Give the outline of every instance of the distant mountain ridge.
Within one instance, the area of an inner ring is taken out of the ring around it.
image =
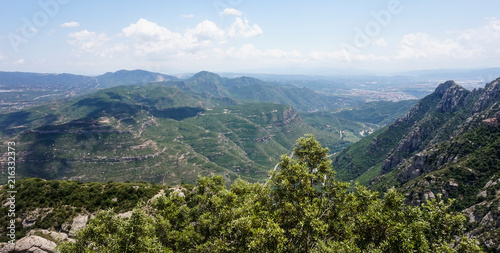
[[[50,87],[57,87],[59,88],[78,85],[83,85],[87,84],[91,86],[100,85],[100,88],[107,88],[120,85],[128,85],[141,83],[158,82],[173,80],[179,80],[177,77],[141,70],[134,70],[130,71],[126,70],[120,70],[115,72],[110,72],[97,76],[87,76],[64,73],[60,74],[44,73],[16,72],[4,72],[0,71],[0,84],[2,88],[12,88],[16,89],[30,87],[28,86],[39,87],[47,86]]]
[[[88,76],[69,74],[49,74],[18,72],[0,72],[0,106],[0,110],[14,111],[18,109],[35,106],[47,102],[53,102],[86,94],[100,89],[114,87],[120,85],[147,84],[153,82],[161,82],[171,80],[179,80],[175,77],[157,73],[140,70],[121,70],[114,72],[110,72],[97,76]]]
[[[319,94],[308,88],[300,88],[290,85],[276,84],[249,77],[225,78],[207,71],[202,71],[186,79],[180,79],[176,77],[142,70],[121,70],[114,72],[109,72],[95,77],[67,74],[45,74],[14,72],[0,72],[0,89],[6,89],[8,93],[0,94],[0,98],[7,105],[16,105],[23,106],[36,104],[37,102],[54,101],[85,94],[96,90],[124,85],[142,85],[150,83],[162,83],[167,86],[176,87],[184,92],[200,95],[206,98],[228,98],[245,102],[251,101],[260,102],[266,102],[289,105],[300,111],[315,111],[336,108],[358,104],[363,101],[342,97],[328,96]],[[15,93],[21,96],[13,95]]]
[[[121,70],[114,72],[108,72],[102,75],[95,77],[102,86],[101,88],[107,88],[122,85],[145,84],[153,82],[175,81],[179,80],[177,77],[158,73],[141,70],[134,70],[130,71],[126,70]]]
[[[227,97],[244,102],[265,102],[290,105],[299,111],[314,111],[338,108],[346,106],[358,104],[363,102],[342,97],[330,96],[319,94],[308,88],[299,88],[292,85],[280,85],[267,82],[255,78],[249,77],[225,78],[210,72],[202,71],[185,80],[168,82],[164,85],[176,87],[183,91],[200,95],[206,98],[212,97],[217,98]]]

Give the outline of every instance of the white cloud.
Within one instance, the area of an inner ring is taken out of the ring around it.
[[[254,24],[251,26],[249,25],[249,21],[245,18],[244,22],[241,18],[236,18],[234,22],[228,30],[228,36],[231,37],[244,37],[246,38],[261,35],[263,32],[261,28],[256,24]]]
[[[71,22],[67,22],[60,25],[60,27],[67,28],[78,27],[81,25],[77,22],[73,21]]]
[[[190,29],[185,32],[185,37],[191,39],[192,44],[193,43],[209,41],[216,41],[223,40],[225,32],[220,28],[213,22],[208,20],[206,20],[196,25],[195,29]]]
[[[182,14],[181,17],[184,18],[194,18],[194,14]]]
[[[487,42],[498,41],[500,38],[500,20],[493,17],[493,18],[486,18],[487,23],[486,25],[473,29],[466,30],[460,34],[458,38],[463,39],[469,41],[474,41],[478,42],[479,41]]]
[[[134,45],[136,55],[143,56],[150,53],[169,52],[175,52],[179,50],[190,50],[200,46],[199,39],[207,39],[211,37],[210,30],[204,33],[202,29],[205,28],[215,30],[212,24],[206,22],[189,31],[187,37],[179,33],[173,32],[168,29],[148,20],[141,18],[136,23],[122,29],[123,36],[137,40]]]
[[[0,52],[0,53],[0,60],[7,58],[1,53],[3,52]]]
[[[469,29],[464,31],[459,34],[458,39],[462,45],[479,50],[481,50],[483,61],[487,58],[491,59],[495,62],[499,62],[498,61],[500,50],[498,50],[498,45],[500,45],[500,20],[496,18],[487,18],[485,25],[478,27],[474,29]]]
[[[225,30],[221,28],[211,20],[205,20],[197,24],[194,28],[188,29],[183,32],[173,32],[167,28],[145,19],[141,18],[137,22],[122,29],[121,35],[128,38],[134,39],[135,54],[138,56],[145,56],[149,54],[169,53],[169,56],[176,55],[190,54],[197,50],[211,46],[226,43],[228,38],[241,37],[246,38],[262,34],[262,30],[257,24],[251,25],[247,19],[243,20],[237,17],[232,25]]]
[[[113,45],[109,45],[108,42],[112,40],[106,34],[102,33],[91,32],[87,30],[81,30],[83,31],[70,33],[68,36],[69,40],[68,41],[69,44],[78,47],[77,53],[78,57],[84,54],[90,54],[101,57],[113,57],[114,53],[123,51],[129,48],[124,44],[120,43]]]
[[[134,24],[122,29],[122,32],[125,37],[131,37],[137,39],[146,41],[153,40],[168,40],[177,39],[183,36],[179,34],[172,32],[166,28],[158,25],[145,19],[141,18]]]
[[[24,59],[20,59],[18,60],[13,63],[14,65],[18,65],[25,64],[25,60]]]
[[[442,41],[432,38],[428,34],[422,33],[417,33],[415,34],[411,34],[405,35],[401,41],[401,47],[397,53],[396,59],[430,59],[444,57],[462,58],[476,56],[482,52],[481,47],[469,48],[469,50],[456,41],[450,39],[446,39]]]
[[[225,9],[224,10],[224,11],[220,13],[221,15],[226,16],[233,15],[237,16],[241,16],[242,14],[242,12],[236,9],[232,8],[227,8]]]

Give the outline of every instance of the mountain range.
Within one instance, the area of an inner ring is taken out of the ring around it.
[[[92,78],[82,76],[3,73],[2,88],[25,95],[19,101],[57,87],[63,96],[52,96],[50,100],[18,109],[9,108],[0,115],[0,140],[16,142],[16,173],[19,178],[30,177],[97,182],[118,181],[142,181],[168,185],[192,183],[200,176],[222,175],[227,182],[232,182],[239,177],[252,182],[263,182],[282,154],[290,154],[297,138],[311,132],[325,146],[329,148],[338,180],[358,182],[382,193],[393,187],[404,193],[408,204],[418,205],[428,199],[436,198],[455,199],[452,207],[466,215],[472,223],[469,234],[480,238],[483,247],[493,250],[500,244],[500,167],[500,77],[481,88],[468,90],[451,80],[440,84],[432,93],[420,99],[396,102],[381,101],[366,103],[354,98],[321,94],[308,88],[282,83],[272,83],[249,77],[228,78],[204,71],[185,79],[142,71],[119,71]],[[30,83],[31,91],[11,90],[38,79],[38,92]],[[66,93],[71,86],[79,91],[70,96]],[[6,172],[2,171],[2,178],[7,179]]]
[[[192,183],[200,176],[223,174],[229,183],[238,177],[251,181],[260,181],[267,178],[267,171],[275,165],[282,154],[289,153],[297,138],[311,132],[327,146],[336,151],[384,125],[381,121],[366,122],[358,116],[367,110],[357,106],[355,101],[319,94],[311,90],[290,85],[274,85],[251,77],[225,78],[210,72],[200,72],[185,80],[161,81],[158,75],[145,73],[154,83],[135,85],[121,85],[100,90],[72,98],[63,99],[22,110],[0,114],[0,138],[5,141],[9,140],[18,142],[18,176],[88,181],[115,181],[138,180],[165,184]],[[384,102],[369,107],[384,112],[377,117],[392,118],[400,116],[415,102]],[[140,71],[108,73],[97,79],[107,83],[122,84],[138,80],[144,73]],[[340,108],[348,105],[359,115],[352,116],[345,111],[335,115],[302,112],[305,111],[329,110],[333,113]]]

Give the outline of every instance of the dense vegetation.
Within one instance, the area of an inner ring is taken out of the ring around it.
[[[221,176],[199,178],[194,190],[186,196],[175,193],[160,197],[149,203],[144,203],[135,208],[130,219],[123,219],[116,216],[113,210],[100,211],[87,227],[79,231],[76,243],[65,243],[59,249],[64,252],[277,252],[481,252],[475,242],[462,237],[465,224],[464,215],[449,213],[451,203],[438,199],[427,201],[423,206],[408,206],[404,204],[404,198],[393,189],[389,190],[383,198],[359,185],[351,192],[347,191],[348,183],[336,181],[333,170],[327,157],[328,149],[322,147],[313,136],[309,135],[299,139],[294,151],[296,159],[283,154],[278,171],[272,172],[272,177],[266,184],[250,183],[240,179],[227,188]]]
[[[150,199],[164,187],[157,185],[143,182],[131,183],[118,183],[114,182],[100,183],[85,183],[74,181],[63,181],[57,180],[47,181],[37,178],[26,178],[16,182],[16,189],[15,207],[17,211],[17,218],[29,220],[33,218],[34,226],[24,229],[20,225],[16,231],[18,239],[25,234],[27,230],[36,228],[61,230],[63,225],[73,219],[77,214],[94,213],[100,210],[106,210],[112,208],[117,212],[123,212],[131,210],[136,206],[138,202]],[[1,241],[8,241],[5,230],[8,225],[10,218],[4,215],[0,221]],[[1,203],[10,203],[6,200],[10,195],[6,193],[8,189],[5,185],[0,190]],[[7,205],[0,207],[0,213],[7,214],[9,208]]]
[[[156,84],[123,86],[104,89],[81,97],[10,113],[0,114],[0,139],[17,142],[18,156],[17,177],[24,177],[105,182],[109,180],[122,182],[128,180],[142,180],[155,183],[178,184],[182,182],[194,184],[198,176],[208,176],[214,174],[224,175],[224,180],[229,183],[240,177],[250,182],[263,181],[267,178],[267,171],[275,166],[280,155],[293,148],[295,140],[306,133],[312,133],[326,146],[335,151],[359,139],[357,133],[349,133],[350,121],[343,120],[345,124],[333,125],[327,130],[319,126],[312,126],[303,121],[294,109],[287,105],[268,103],[255,103],[254,99],[237,97],[246,101],[240,102],[234,98],[209,95],[209,88],[232,91],[231,95],[238,90],[255,85],[262,92],[272,87],[261,81],[249,78],[228,79],[209,73],[201,73],[188,80]],[[356,132],[371,129],[359,123]],[[270,99],[271,102],[285,102],[291,99]],[[320,98],[300,98],[317,102]],[[0,182],[5,182],[6,177],[1,177]],[[321,119],[321,125],[328,119]],[[343,132],[340,139],[338,131]],[[286,94],[278,92],[276,96]]]
[[[405,100],[397,102],[387,101],[378,101],[366,103],[349,108],[344,109],[338,112],[333,113],[334,116],[345,119],[357,122],[367,123],[379,125],[385,125],[394,122],[397,118],[401,117],[408,112],[409,109],[415,105],[419,101],[415,100]]]

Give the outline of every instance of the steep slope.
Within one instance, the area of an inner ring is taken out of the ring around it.
[[[427,199],[441,195],[446,198],[456,199],[452,207],[457,211],[462,211],[472,223],[470,234],[478,237],[485,248],[500,250],[500,200],[500,127],[498,123],[500,119],[500,113],[497,113],[495,118],[490,118],[483,121],[483,125],[462,133],[448,141],[442,142],[427,148],[408,159],[396,169],[383,177],[373,185],[374,188],[383,189],[388,185],[395,185],[405,194],[408,203],[415,204],[423,203]]]
[[[384,192],[391,187],[395,187],[404,193],[408,203],[419,204],[430,198],[436,198],[439,194],[446,198],[455,198],[453,208],[466,214],[472,223],[470,234],[479,238],[483,246],[490,250],[500,250],[500,225],[498,221],[500,216],[500,166],[500,78],[480,89],[469,91],[450,81],[439,85],[434,93],[424,98],[403,117],[387,127],[353,145],[335,157],[334,162],[343,177],[369,184],[372,189]]]
[[[371,135],[340,153],[334,160],[334,164],[344,180],[352,180],[370,170],[370,177],[390,172],[406,159],[429,146],[447,140],[460,133],[477,127],[483,117],[489,117],[495,113],[497,109],[494,105],[498,102],[498,80],[487,85],[484,89],[469,91],[451,81],[440,84],[433,93],[420,100],[407,114],[385,128]]]
[[[151,182],[173,184],[183,182],[194,182],[199,175],[223,174],[229,182],[240,176],[251,181],[264,179],[282,154],[289,153],[298,138],[307,133],[314,133],[327,145],[334,146],[336,141],[330,133],[318,130],[303,122],[293,108],[286,105],[254,103],[239,105],[230,98],[214,98],[208,99],[159,84],[150,84],[143,86],[124,86],[107,89],[76,99],[69,100],[55,105],[37,107],[29,110],[0,115],[0,130],[3,140],[15,141],[17,145],[17,172],[19,177],[39,177],[47,179],[76,179],[84,181],[108,181],[142,180]]]

